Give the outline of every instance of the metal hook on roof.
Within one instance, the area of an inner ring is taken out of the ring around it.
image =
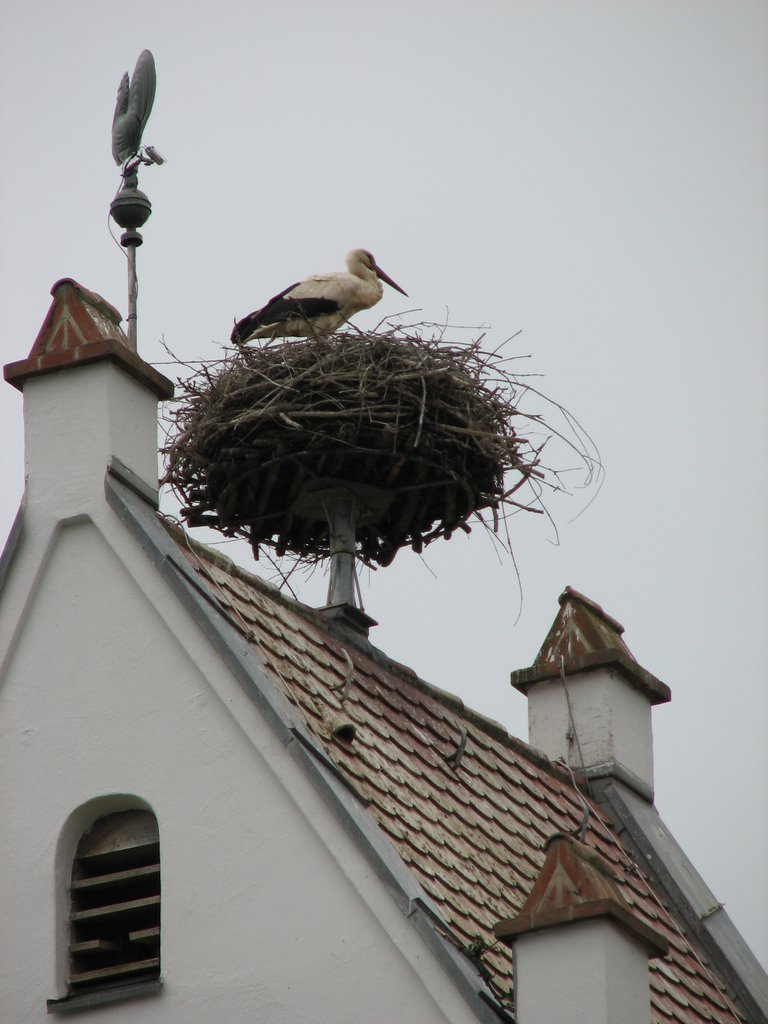
[[[346,661],[347,667],[347,671],[343,680],[340,686],[342,693],[339,699],[342,704],[347,700],[354,673],[354,665],[350,656],[346,649],[342,648],[341,652]]]
[[[460,733],[460,739],[457,748],[450,754],[444,757],[445,761],[453,768],[456,769],[459,767],[465,751],[467,740],[467,732],[461,723],[457,723],[457,728]]]

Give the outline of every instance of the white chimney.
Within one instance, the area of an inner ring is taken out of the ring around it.
[[[615,777],[652,802],[654,790],[651,707],[672,699],[669,688],[637,663],[622,639],[623,627],[597,604],[568,586],[560,597],[560,610],[532,667],[512,672],[512,685],[528,696],[529,722],[529,742],[552,760],[564,760],[574,772],[593,778]]]
[[[136,355],[120,327],[120,313],[103,299],[68,278],[54,284],[52,304],[28,359],[5,366],[5,379],[24,393],[26,472],[25,502],[29,513],[39,509],[62,519],[87,512],[91,499],[103,501],[105,471],[117,459],[154,493],[158,487],[157,401],[173,395],[173,384]]]
[[[544,866],[520,913],[514,918],[499,922],[494,929],[497,938],[513,948],[516,1024],[645,1024],[651,1019],[648,959],[665,955],[669,947],[666,938],[640,918],[628,905],[607,863],[592,849],[568,836],[557,835],[550,841]]]

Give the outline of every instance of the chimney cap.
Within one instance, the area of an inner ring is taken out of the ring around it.
[[[569,675],[605,667],[615,668],[634,687],[646,695],[652,704],[667,703],[671,698],[671,690],[666,684],[638,664],[622,637],[625,628],[597,603],[568,585],[559,597],[560,609],[531,667],[511,672],[511,684],[525,695],[533,685],[541,681],[558,677],[562,671]]]
[[[105,359],[113,360],[160,399],[172,398],[174,387],[172,382],[143,360],[129,344],[126,336],[120,326],[121,316],[117,309],[99,295],[90,291],[71,278],[63,278],[56,282],[51,289],[53,301],[28,357],[23,360],[7,364],[4,368],[4,379],[21,391],[28,378]]]
[[[665,935],[642,918],[630,907],[609,864],[592,848],[569,835],[557,834],[548,839],[546,860],[520,912],[513,918],[498,922],[494,927],[495,936],[509,945],[522,935],[561,925],[603,917],[614,920],[647,946],[650,957],[665,956],[670,944]]]

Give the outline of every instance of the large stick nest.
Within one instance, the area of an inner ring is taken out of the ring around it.
[[[190,526],[209,525],[229,536],[247,537],[257,558],[260,545],[313,561],[329,553],[329,532],[326,518],[309,514],[301,496],[324,481],[373,486],[386,492],[387,506],[357,527],[357,555],[366,563],[388,564],[402,546],[418,551],[438,537],[449,538],[457,528],[469,532],[468,520],[485,512],[494,530],[509,509],[542,510],[537,499],[543,483],[557,484],[540,465],[541,436],[536,444],[525,435],[532,422],[541,428],[541,417],[520,413],[519,400],[530,389],[504,367],[505,359],[481,350],[479,341],[459,346],[422,336],[420,326],[408,333],[386,330],[369,333],[353,331],[245,347],[221,360],[203,364],[182,385],[181,399],[172,409],[173,428],[167,449],[167,477],[182,500],[182,515]],[[520,487],[531,484],[535,492],[520,502]]]

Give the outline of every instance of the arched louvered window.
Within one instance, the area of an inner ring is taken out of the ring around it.
[[[76,849],[72,870],[70,895],[69,988],[70,996],[125,984],[159,978],[160,971],[160,856],[157,820],[150,811],[131,810],[106,815],[96,820],[81,837]]]

